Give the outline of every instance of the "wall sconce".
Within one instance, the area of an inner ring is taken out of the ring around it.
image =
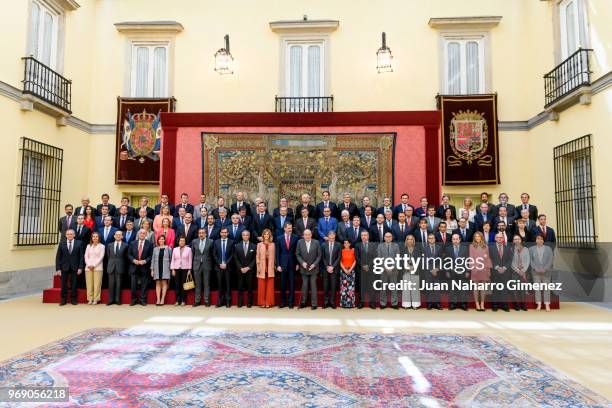
[[[214,54],[215,62],[215,66],[214,70],[220,74],[233,74],[234,63],[234,59],[230,51],[229,39],[229,35],[226,34],[224,37],[225,44],[225,48],[221,48]]]
[[[378,73],[393,72],[392,65],[392,61],[393,57],[390,48],[387,47],[386,42],[386,33],[382,31],[382,46],[378,49],[377,53],[377,67]]]

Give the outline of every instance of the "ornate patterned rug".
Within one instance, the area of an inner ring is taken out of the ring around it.
[[[508,344],[488,336],[475,336],[422,334],[396,335],[344,333],[295,333],[162,330],[156,327],[128,329],[93,329],[53,343],[0,364],[0,385],[5,386],[70,386],[71,405],[126,407],[300,407],[444,407],[450,406],[579,407],[609,406],[610,402],[540,363]]]
[[[373,205],[382,206],[384,197],[393,195],[393,166],[395,133],[278,134],[270,133],[202,133],[203,171],[202,191],[211,196],[223,196],[227,203],[233,202],[237,191],[243,191],[246,201],[253,201],[257,197],[262,197],[267,203],[278,203],[279,197],[287,197],[290,207],[295,207],[299,203],[300,193],[309,192],[315,202],[320,201],[322,192],[329,189],[332,200],[341,201],[343,192],[349,192],[353,198],[369,195]]]

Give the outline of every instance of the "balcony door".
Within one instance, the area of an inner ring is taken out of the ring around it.
[[[59,19],[59,14],[42,1],[34,0],[31,2],[30,17],[30,27],[28,51],[28,55],[30,55],[53,70],[56,70],[57,65],[58,43]]]
[[[323,41],[306,41],[304,42],[288,42],[287,47],[285,69],[285,96],[297,98],[314,97],[319,97],[324,96],[324,45]],[[289,101],[289,111],[304,111],[304,106],[308,106],[308,102],[303,100],[296,99]]]
[[[561,42],[561,54],[562,60],[565,60],[580,48],[587,48],[587,40],[586,17],[585,10],[583,6],[582,0],[564,0],[559,3],[560,32]]]

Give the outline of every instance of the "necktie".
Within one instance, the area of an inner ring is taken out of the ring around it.
[[[68,228],[70,227],[71,223],[71,216],[68,216],[66,222]]]
[[[200,240],[199,243],[199,248],[200,252],[203,252],[204,250],[205,244],[205,240]]]
[[[455,246],[454,249],[455,258],[459,257],[458,256],[458,254],[459,248]]]
[[[72,252],[72,241],[69,241],[68,244],[68,248],[70,255]]]
[[[118,247],[119,243],[117,242],[115,244],[114,253],[116,256],[118,249]]]
[[[427,241],[426,231],[422,231],[422,240],[423,246],[425,246]]]
[[[123,228],[125,221],[125,216],[122,216],[121,218],[120,227]]]
[[[222,257],[222,263],[225,263],[225,258],[226,244],[226,240],[222,240]]]
[[[325,217],[325,221],[327,226],[329,225],[329,217]]]
[[[444,233],[442,234],[441,235],[443,243],[445,243],[446,234]]]
[[[140,260],[142,255],[143,247],[143,241],[139,241],[138,254],[138,259]]]
[[[208,226],[208,236],[212,235],[211,234],[212,228],[212,226]]]
[[[405,211],[406,209],[406,205],[404,203],[402,206],[402,211],[406,212]]]
[[[358,228],[354,228],[354,236],[356,240],[358,236]]]
[[[78,235],[80,236],[82,228],[82,227],[80,224],[77,229],[77,235]]]
[[[528,209],[528,208],[527,204],[524,204],[523,207],[523,209]]]
[[[263,214],[260,214],[260,222],[263,222]]]
[[[331,266],[332,263],[332,253],[333,245],[330,241],[329,248],[330,259],[329,262]]]
[[[131,236],[131,231],[127,231],[126,234],[126,240],[128,243]]]
[[[285,218],[283,215],[281,218],[281,227],[284,226],[285,222]]]
[[[463,229],[462,228],[461,233],[463,240],[465,240],[465,230]]]
[[[503,257],[503,247],[500,245],[498,245],[498,251],[500,259],[500,261]]]
[[[285,241],[287,250],[291,249],[290,248],[290,239],[289,235],[285,235]]]
[[[379,228],[379,237],[381,242],[382,242],[384,238],[383,233],[383,228],[381,225]]]
[[[188,234],[189,229],[189,225],[185,224],[185,236],[189,235]]]
[[[236,232],[237,228],[234,224],[233,229],[233,235],[234,237],[236,236]]]
[[[544,226],[542,226],[541,229],[542,233],[544,236],[545,238],[546,234],[546,231]]]
[[[106,241],[107,239],[109,230],[107,226],[105,229],[104,236],[104,240]]]
[[[244,252],[245,256],[247,255],[248,247],[248,243],[246,242],[244,242],[243,247]]]
[[[400,224],[400,231],[403,235],[404,229],[404,224]]]

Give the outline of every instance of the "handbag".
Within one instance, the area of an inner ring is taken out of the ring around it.
[[[189,272],[186,278],[186,280],[183,284],[183,288],[186,292],[195,288],[195,283],[193,279],[192,274],[193,273]]]

